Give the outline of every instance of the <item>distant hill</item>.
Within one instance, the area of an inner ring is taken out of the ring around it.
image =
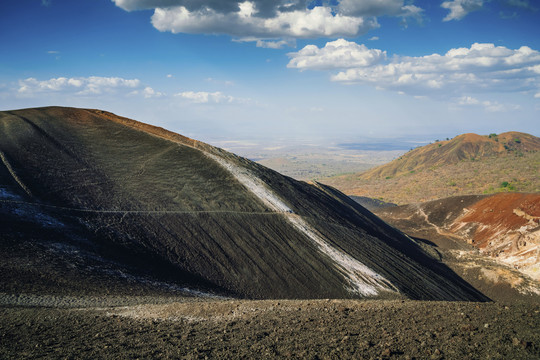
[[[520,132],[507,132],[498,135],[494,134],[483,136],[471,133],[460,135],[450,140],[440,141],[414,149],[391,162],[361,173],[343,175],[319,181],[337,188],[349,195],[365,196],[399,204],[426,201],[449,196],[472,194],[485,194],[510,191],[533,192],[540,191],[540,181],[538,176],[540,163],[540,138]]]
[[[484,296],[465,282],[446,266],[424,252],[420,246],[335,189],[324,185],[299,182],[246,159],[207,144],[155,127],[99,110],[49,107],[0,112],[0,292],[12,294],[74,292],[97,293],[126,292],[139,294],[146,287],[160,287],[195,294],[214,294],[250,298],[402,298],[450,300],[487,300]]]
[[[525,133],[515,132],[507,132],[499,135],[483,136],[472,133],[459,135],[450,140],[440,141],[414,149],[395,160],[389,163],[364,172],[360,177],[364,179],[382,178],[400,176],[427,169],[459,163],[461,161],[473,161],[508,155],[521,155],[525,153],[536,152],[540,150],[540,138]]]

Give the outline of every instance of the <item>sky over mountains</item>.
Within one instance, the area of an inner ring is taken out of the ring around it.
[[[392,0],[295,1],[133,0],[30,0],[0,3],[0,106],[1,110],[48,105],[59,105],[102,108],[208,141],[296,141],[309,143],[355,141],[364,138],[409,137],[419,139],[443,138],[466,132],[488,133],[516,130],[539,135],[540,89],[540,4],[529,0],[488,0],[414,1]]]

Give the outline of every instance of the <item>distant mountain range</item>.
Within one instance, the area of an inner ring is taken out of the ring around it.
[[[388,163],[360,173],[344,175],[322,180],[323,183],[334,186],[349,195],[364,196],[402,204],[432,200],[449,196],[471,194],[485,194],[510,191],[535,192],[540,191],[540,181],[538,176],[540,163],[540,138],[525,133],[515,132],[507,132],[501,134],[479,135],[470,133],[457,136],[452,139],[440,141],[414,149]]]
[[[252,298],[402,298],[445,300],[487,300],[484,296],[401,232],[391,227],[339,191],[324,185],[299,182],[248,160],[201,142],[155,127],[99,110],[49,107],[0,112],[0,293],[115,293],[139,293],[150,287],[173,289],[197,295],[206,294]]]

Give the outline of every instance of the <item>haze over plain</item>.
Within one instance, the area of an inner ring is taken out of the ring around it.
[[[257,144],[298,142],[302,144],[355,143],[367,138],[382,139],[405,137],[411,141],[442,139],[466,132],[485,134],[515,130],[538,135],[540,104],[540,15],[538,3],[527,0],[469,0],[425,1],[381,0],[351,1],[214,1],[150,0],[34,0],[22,2],[7,1],[0,4],[0,110],[50,105],[93,107],[111,111],[221,146],[249,142]]]

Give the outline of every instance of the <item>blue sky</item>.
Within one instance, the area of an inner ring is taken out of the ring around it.
[[[421,140],[451,137],[464,132],[488,133],[515,130],[540,135],[540,3],[530,0],[346,0],[336,1],[138,0],[9,0],[0,3],[0,110],[53,105],[99,108],[159,126],[212,143],[223,141],[335,143],[400,137]]]

